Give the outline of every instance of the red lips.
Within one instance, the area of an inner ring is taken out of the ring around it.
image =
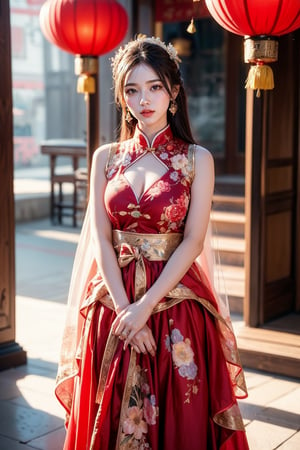
[[[153,110],[143,110],[142,112],[141,110],[141,115],[143,115],[145,117],[151,116],[154,112]]]

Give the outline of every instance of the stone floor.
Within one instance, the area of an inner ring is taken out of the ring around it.
[[[28,365],[0,372],[0,450],[62,450],[64,437],[63,410],[56,400],[53,393],[57,366],[57,360],[65,313],[65,305],[73,258],[78,238],[79,230],[63,226],[52,227],[48,219],[18,224],[16,228],[16,258],[17,290],[16,310],[17,342],[27,351]],[[246,369],[246,378],[250,396],[240,402],[251,450],[271,450],[275,449],[300,450],[300,382],[296,380]],[[241,317],[233,317],[235,323],[240,324]]]

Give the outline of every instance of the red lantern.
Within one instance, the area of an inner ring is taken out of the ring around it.
[[[271,68],[265,64],[276,61],[278,54],[278,46],[277,37],[295,30],[300,27],[300,0],[295,0],[206,0],[207,7],[213,18],[224,28],[233,33],[245,36],[245,61],[256,64],[251,67],[247,81],[245,86],[254,89],[258,89],[258,94],[260,89],[273,89],[274,85],[273,74]]]
[[[47,0],[41,9],[40,16],[40,21],[41,27],[47,39],[64,50],[75,54],[99,56],[110,51],[118,45],[124,37],[127,30],[128,22],[127,14],[123,6],[114,0]]]
[[[114,49],[122,40],[126,33],[128,25],[128,17],[125,9],[115,0],[46,0],[40,11],[40,26],[46,38],[52,43],[66,51],[75,54],[75,72],[79,77],[77,85],[77,91],[85,94],[87,113],[87,155],[88,177],[89,181],[90,170],[93,152],[99,144],[99,107],[96,95],[89,95],[97,92],[98,57]]]
[[[66,51],[77,55],[75,62],[75,68],[76,74],[82,75],[79,81],[78,87],[80,92],[87,92],[91,93],[95,91],[93,80],[87,75],[95,73],[96,57],[104,54],[115,48],[122,40],[126,33],[128,25],[128,17],[125,8],[114,0],[47,0],[42,7],[40,13],[40,26],[46,38],[51,42]]]

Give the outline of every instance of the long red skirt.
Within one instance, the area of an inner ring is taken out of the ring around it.
[[[80,351],[79,371],[75,381],[74,396],[67,428],[67,433],[64,450],[113,450],[118,449],[186,450],[249,449],[246,438],[221,345],[215,318],[199,302],[187,299],[151,316],[148,322],[157,345],[155,358],[148,354],[137,354],[129,349],[124,352],[122,342],[110,334],[110,329],[116,313],[99,301],[91,303],[85,314],[86,319]],[[127,281],[134,279],[129,266],[123,274],[129,298],[133,295],[134,285]],[[208,297],[209,292],[206,287],[197,285],[197,295]],[[161,270],[160,263],[156,263],[157,274],[153,273],[149,283],[153,281]],[[184,282],[195,288],[194,280],[186,275]],[[214,419],[229,411],[222,424]]]

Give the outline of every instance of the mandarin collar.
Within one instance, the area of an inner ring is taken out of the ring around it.
[[[134,138],[138,144],[139,144],[143,147],[152,148],[156,148],[160,145],[162,145],[170,141],[173,136],[170,125],[168,123],[168,125],[157,133],[156,134],[152,140],[152,142],[150,142],[145,134],[136,126],[135,132],[134,134]]]

